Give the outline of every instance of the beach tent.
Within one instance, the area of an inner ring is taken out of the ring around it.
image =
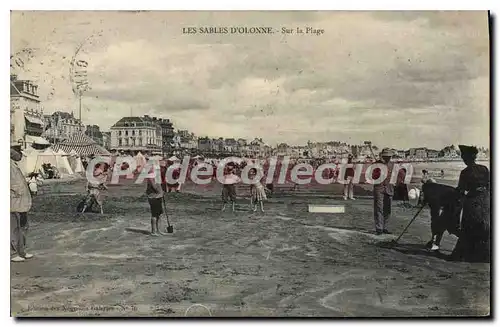
[[[56,152],[50,147],[45,150],[39,154],[39,157],[37,161],[37,168],[43,164],[49,163],[59,171],[61,177],[65,177],[74,174],[66,156],[67,155],[63,155],[64,151],[62,152]]]
[[[74,149],[72,149],[67,158],[68,158],[68,161],[74,173],[80,173],[84,171],[83,166],[83,165],[79,156]]]
[[[40,172],[43,164],[49,163],[58,170],[62,177],[73,175],[73,170],[70,165],[68,161],[67,156],[61,152],[58,153],[50,147],[44,150],[38,150],[31,148],[22,151],[23,156],[19,164],[20,168],[24,175],[27,175],[33,172]]]
[[[134,158],[136,162],[137,166],[137,170],[140,171],[142,167],[144,167],[146,163],[146,159],[144,155],[140,152],[138,152],[136,156]]]
[[[91,138],[83,133],[77,133],[62,141],[61,143],[54,145],[53,149],[57,151],[61,149],[67,153],[69,153],[73,150],[80,156],[87,157],[91,155],[100,156],[110,156],[110,153],[103,147],[98,144]]]
[[[22,156],[23,154],[21,161],[19,162],[19,166],[21,170],[25,176],[33,172],[37,172],[40,170],[41,166],[42,165],[38,163],[39,158],[39,154],[43,152],[43,150],[37,150],[31,147],[28,147],[28,148],[22,151]]]

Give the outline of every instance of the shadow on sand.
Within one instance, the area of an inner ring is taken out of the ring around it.
[[[431,257],[435,258],[450,261],[450,256],[439,251],[435,252],[430,251],[426,249],[424,245],[420,243],[416,244],[402,244],[396,243],[392,241],[385,241],[381,242],[375,244],[378,247],[396,251],[408,255],[417,255]]]
[[[146,230],[137,228],[125,228],[125,231],[133,232],[142,234],[146,235],[150,235],[151,233],[151,231],[150,230]]]

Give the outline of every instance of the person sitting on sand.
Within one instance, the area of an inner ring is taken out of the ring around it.
[[[107,174],[104,171],[104,163],[96,164],[93,174],[94,180],[87,182],[86,188],[88,193],[93,196],[96,202],[100,208],[100,213],[103,214],[103,199],[101,193],[102,190],[107,190],[106,182],[107,178]],[[85,204],[81,212],[86,212],[88,206]]]

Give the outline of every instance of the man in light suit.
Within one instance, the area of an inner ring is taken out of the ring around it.
[[[382,158],[375,163],[387,166],[387,174],[384,180],[375,184],[373,188],[374,206],[374,216],[376,233],[377,235],[386,234],[390,234],[388,228],[388,224],[391,214],[392,198],[394,194],[394,185],[390,183],[393,165],[390,161],[393,155],[392,151],[388,149],[383,149],[379,156]],[[377,180],[381,175],[381,168],[374,168],[372,175],[373,180]]]
[[[22,154],[11,148],[10,173],[10,212],[11,234],[11,247],[15,252],[15,254],[11,261],[16,262],[22,262],[33,257],[33,254],[26,253],[25,249],[26,245],[26,235],[28,228],[28,218],[27,214],[32,205],[32,200],[30,191],[22,172],[16,163],[22,159]]]

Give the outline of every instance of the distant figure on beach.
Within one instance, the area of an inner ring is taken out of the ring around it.
[[[354,195],[354,185],[353,181],[355,173],[354,168],[355,167],[347,167],[345,173],[345,178],[344,191],[344,195],[343,199],[345,200],[349,199],[351,200],[355,200]],[[353,155],[349,153],[347,162],[348,166],[353,164]]]
[[[487,167],[475,163],[478,152],[478,148],[471,146],[459,145],[462,158],[467,167],[461,172],[457,189],[464,198],[460,235],[454,250],[451,256],[451,260],[474,262],[490,262],[490,219],[491,215],[490,206],[490,174]]]
[[[428,182],[430,182],[435,183],[436,181],[432,178],[429,176],[429,174],[427,170],[422,170],[422,181],[421,179],[422,184],[424,184]]]
[[[402,201],[402,205],[405,207],[409,207],[410,206],[409,199],[409,193],[408,186],[405,182],[406,173],[406,169],[402,168],[398,173],[394,194],[393,200],[398,201]]]
[[[375,163],[380,164],[387,165],[387,175],[383,181],[373,186],[374,208],[374,216],[376,233],[377,235],[386,234],[391,234],[388,228],[388,222],[391,216],[392,198],[394,194],[394,186],[390,184],[390,180],[392,173],[392,165],[390,162],[393,154],[391,150],[387,149],[383,149],[379,156],[382,158]],[[373,170],[372,179],[376,180],[381,177],[381,169],[377,168]]]
[[[154,177],[152,178],[146,178],[146,194],[148,198],[148,202],[150,207],[151,217],[151,236],[163,235],[159,228],[161,215],[163,214],[163,199],[164,193],[162,189],[161,184],[157,183]]]
[[[440,177],[443,178],[444,178],[445,174],[443,169],[441,169],[440,174],[441,174]]]
[[[223,206],[221,210],[225,211],[227,203],[231,202],[233,212],[235,211],[236,191],[235,184],[239,183],[240,179],[235,173],[235,164],[231,162],[227,164],[227,167],[224,174],[224,181],[222,189],[222,196]]]
[[[251,202],[251,206],[254,212],[257,211],[257,206],[259,203],[261,211],[262,212],[264,212],[263,201],[267,199],[266,190],[261,181],[259,179],[255,184],[251,184],[250,186]],[[252,168],[249,172],[249,176],[251,180],[257,178],[257,170],[256,168]]]

